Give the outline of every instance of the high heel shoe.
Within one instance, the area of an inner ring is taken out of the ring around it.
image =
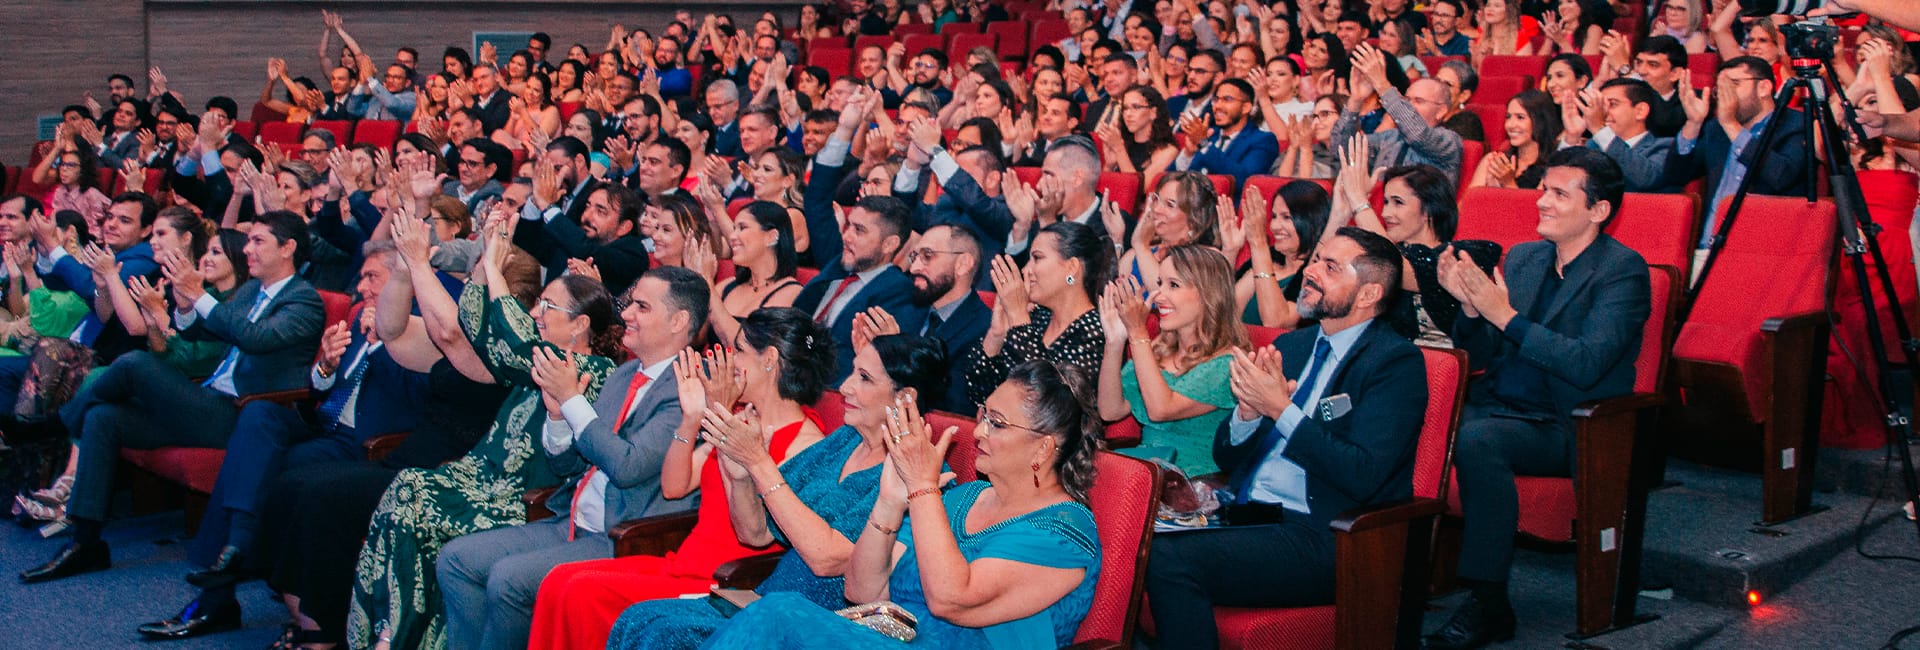
[[[55,480],[53,485],[47,488],[31,492],[29,496],[33,499],[48,505],[63,505],[71,495],[74,479],[73,475],[64,475]]]
[[[40,521],[52,521],[64,517],[64,503],[56,505],[50,505],[24,495],[15,495],[14,500],[14,507],[17,512],[33,520]]]

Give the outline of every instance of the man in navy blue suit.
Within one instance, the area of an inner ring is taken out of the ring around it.
[[[251,551],[261,503],[269,482],[285,467],[364,457],[363,443],[370,437],[415,429],[420,404],[426,400],[427,375],[402,368],[387,352],[373,328],[374,304],[391,276],[405,272],[392,242],[380,240],[366,245],[357,288],[365,306],[354,320],[337,323],[323,334],[320,358],[314,362],[309,379],[318,401],[312,421],[290,406],[263,400],[250,402],[240,410],[210,501],[211,507],[196,536],[197,553],[215,556],[209,568],[189,574],[186,579],[204,590],[178,617],[138,628],[145,637],[160,639],[186,638],[225,629],[227,621],[239,621],[234,585],[243,577],[244,556]]]
[[[1748,172],[1757,175],[1751,188],[1754,194],[1803,197],[1806,193],[1805,157],[1800,151],[1808,146],[1805,115],[1792,109],[1778,115],[1774,113],[1774,84],[1771,68],[1762,58],[1742,56],[1723,62],[1717,72],[1718,102],[1710,104],[1709,90],[1679,89],[1679,98],[1687,118],[1675,141],[1675,153],[1666,160],[1665,176],[1676,183],[1695,178],[1704,178],[1706,200],[1701,207],[1705,216],[1698,242],[1703,250],[1717,229],[1720,207],[1731,198]],[[1767,128],[1778,129],[1768,150],[1762,152],[1756,145]]]
[[[1189,118],[1181,125],[1188,138],[1176,161],[1176,167],[1182,170],[1234,176],[1238,185],[1251,175],[1269,173],[1279,154],[1278,142],[1273,134],[1256,128],[1251,118],[1258,109],[1253,103],[1254,91],[1246,81],[1239,79],[1226,79],[1214,92],[1212,100],[1212,130],[1203,118]]]
[[[980,341],[990,326],[992,311],[973,289],[972,279],[982,275],[982,243],[972,231],[958,225],[942,224],[928,229],[918,240],[917,247],[908,252],[908,270],[912,284],[912,301],[915,307],[927,310],[924,322],[918,330],[902,330],[889,313],[873,308],[856,321],[853,336],[856,349],[879,335],[903,333],[937,339],[944,345],[950,365],[945,389],[941,394],[931,396],[924,402],[936,409],[956,413],[967,413],[974,406],[966,396],[965,365],[956,361],[963,352]]]
[[[985,247],[983,260],[997,257],[1002,251],[1016,220],[1003,193],[1007,171],[1004,158],[989,146],[976,145],[951,154],[940,144],[940,129],[932,119],[923,119],[909,125],[911,144],[907,158],[895,180],[894,195],[914,205],[913,230],[923,233],[938,223],[968,228]],[[930,170],[943,191],[932,205],[926,205],[920,198],[931,184],[921,178],[924,169]],[[969,285],[985,291],[992,288],[983,273],[978,281]]]
[[[1224,527],[1160,534],[1153,542],[1147,582],[1161,647],[1219,648],[1213,606],[1294,607],[1334,603],[1334,536],[1328,524],[1345,511],[1411,497],[1413,459],[1428,397],[1423,357],[1415,346],[1375,319],[1392,304],[1401,280],[1402,262],[1395,246],[1379,234],[1348,226],[1319,246],[1305,268],[1299,305],[1303,317],[1318,319],[1317,325],[1280,336],[1271,349],[1235,350],[1229,381],[1239,404],[1215,435],[1215,458],[1232,488],[1222,509]]]
[[[926,312],[911,300],[913,281],[892,262],[911,234],[909,207],[893,196],[864,196],[847,214],[841,229],[812,229],[813,246],[826,246],[842,253],[805,286],[793,306],[812,315],[816,322],[828,327],[833,338],[837,361],[833,382],[836,386],[851,373],[853,354],[852,326],[857,317],[871,308],[880,307],[896,319],[903,331],[919,331]]]

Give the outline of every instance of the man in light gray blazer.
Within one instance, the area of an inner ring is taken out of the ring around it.
[[[660,472],[683,415],[672,363],[706,325],[710,297],[704,278],[680,266],[650,270],[631,286],[621,316],[626,327],[622,343],[636,357],[615,369],[591,406],[582,394],[578,375],[537,359],[533,377],[541,384],[545,404],[560,406],[548,414],[542,443],[551,469],[568,480],[546,503],[555,517],[518,526],[500,528],[456,538],[443,548],[436,567],[446,609],[449,648],[526,648],[535,597],[542,580],[553,567],[566,562],[611,558],[615,547],[606,532],[623,521],[692,509],[698,502],[690,498],[670,500],[663,495]]]

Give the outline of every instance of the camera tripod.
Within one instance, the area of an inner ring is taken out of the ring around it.
[[[1920,495],[1920,485],[1907,441],[1912,432],[1910,419],[1902,414],[1893,381],[1897,372],[1913,377],[1920,364],[1920,341],[1914,338],[1906,318],[1897,307],[1895,286],[1876,236],[1882,229],[1872,222],[1852,164],[1844,148],[1845,136],[1829,105],[1833,27],[1801,23],[1790,27],[1800,28],[1788,38],[1793,74],[1776,95],[1771,122],[1750,146],[1756,152],[1769,152],[1793,100],[1799,98],[1805,110],[1810,140],[1806,148],[1807,200],[1815,201],[1819,162],[1825,162],[1837,213],[1842,252],[1848,258],[1864,305],[1863,318],[1875,370],[1887,443],[1900,458],[1905,491],[1902,500],[1912,505]],[[1696,292],[1708,276],[1757,175],[1749,171],[1729,199],[1723,216],[1709,242],[1708,253],[1695,281]],[[1888,298],[1890,316],[1904,357],[1897,370],[1889,357],[1875,304],[1873,280],[1877,275],[1881,293]],[[1841,105],[1860,142],[1867,139],[1857,120],[1854,106],[1841,94]],[[1866,256],[1872,257],[1878,273],[1869,273]],[[1679,320],[1684,324],[1693,304],[1690,300]],[[1915,521],[1916,533],[1920,535],[1920,521]]]

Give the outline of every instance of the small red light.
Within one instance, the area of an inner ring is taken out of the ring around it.
[[[1759,591],[1749,590],[1746,595],[1746,600],[1750,606],[1757,606],[1761,601],[1761,595]]]

